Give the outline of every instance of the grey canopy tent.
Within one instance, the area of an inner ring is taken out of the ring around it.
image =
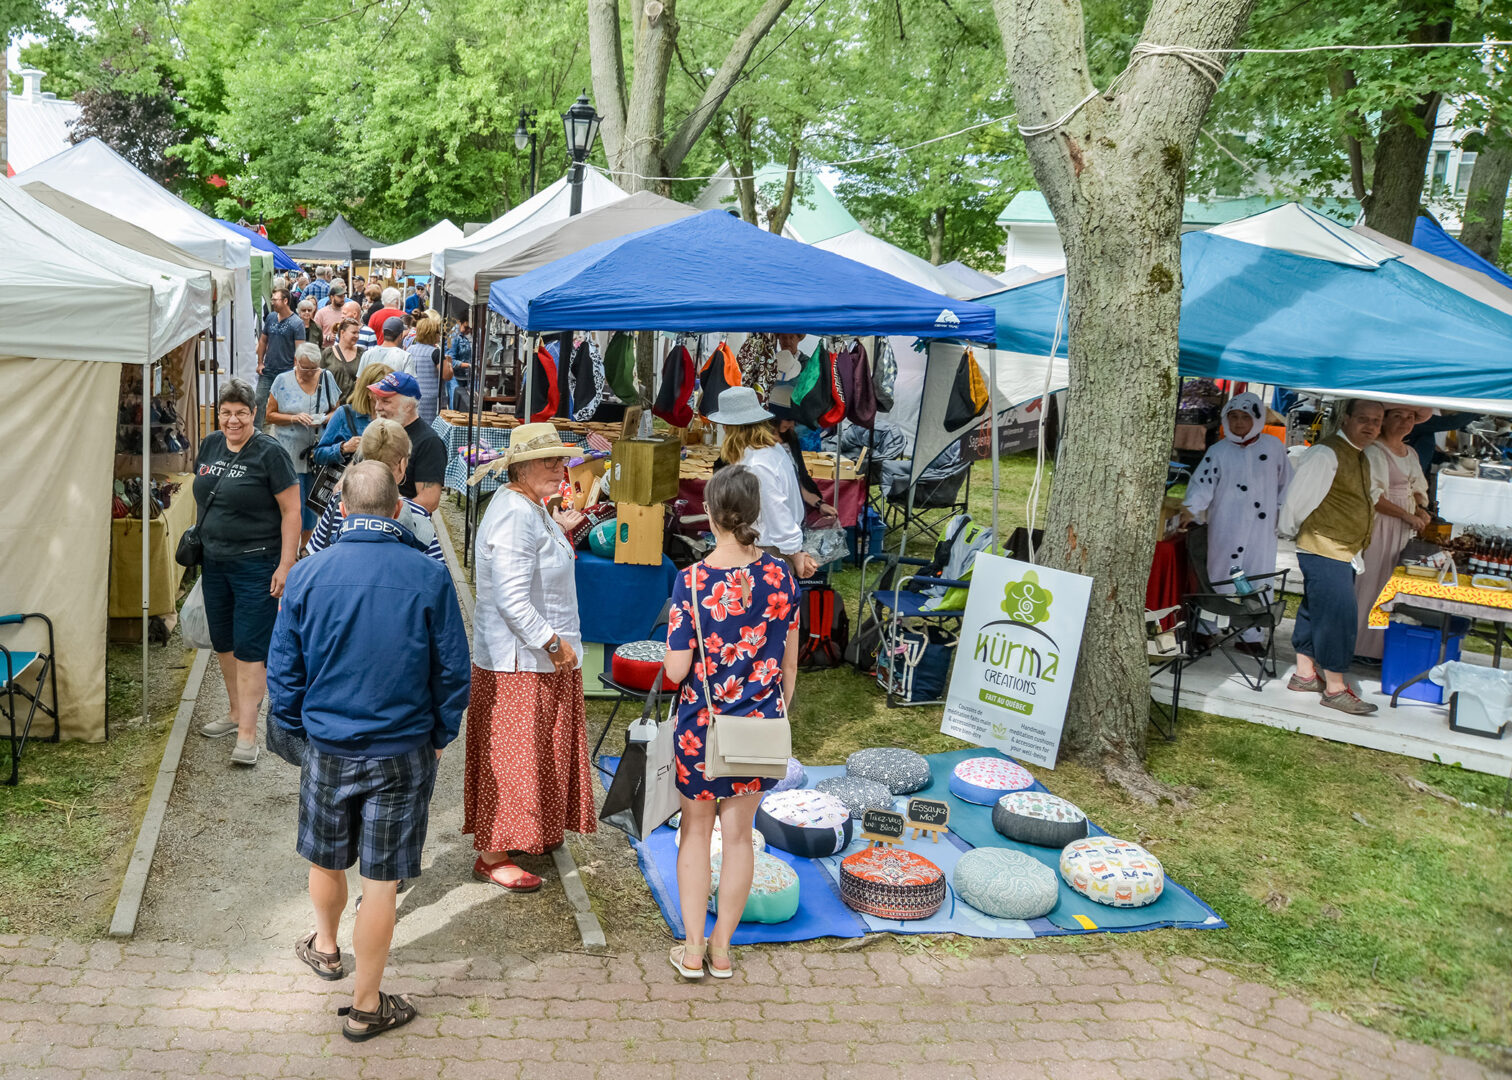
[[[309,240],[299,244],[282,246],[285,253],[297,260],[347,262],[367,260],[373,249],[383,246],[380,242],[367,237],[350,224],[339,212],[332,221]]]

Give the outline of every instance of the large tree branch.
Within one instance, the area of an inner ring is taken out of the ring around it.
[[[626,88],[618,0],[588,0],[587,5],[591,77],[600,121],[599,134],[605,149],[606,158],[612,165],[622,152],[626,123]]]
[[[738,80],[754,49],[791,4],[793,0],[766,0],[761,9],[736,38],[720,67],[705,89],[699,104],[682,122],[667,145],[663,157],[669,170],[674,172],[709,124],[715,112]]]

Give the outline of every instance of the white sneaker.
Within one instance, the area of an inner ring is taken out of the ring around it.
[[[240,765],[249,766],[255,765],[258,759],[260,750],[256,742],[244,743],[239,740],[231,754],[232,762]]]
[[[200,730],[202,735],[208,738],[219,738],[234,734],[238,731],[238,726],[235,722],[228,719],[210,721],[203,725]]]

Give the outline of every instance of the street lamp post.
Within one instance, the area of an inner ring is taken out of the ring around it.
[[[528,181],[530,196],[536,194],[537,172],[537,136],[535,124],[537,110],[521,107],[518,124],[514,134],[514,139],[517,150],[524,151],[528,145],[530,153]]]
[[[598,131],[601,119],[588,99],[586,89],[562,117],[567,145],[572,161],[570,216],[580,214],[582,207],[582,187],[584,176],[584,164],[591,150]]]

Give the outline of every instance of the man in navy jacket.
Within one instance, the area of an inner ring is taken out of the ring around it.
[[[309,884],[317,930],[296,944],[296,956],[324,979],[340,979],[345,973],[335,933],[347,899],[345,870],[357,861],[364,887],[352,944],[357,961],[353,1001],[342,1034],[357,1042],[408,1022],[417,1013],[407,999],[379,991],[394,927],[398,881],[419,876],[431,794],[442,749],[457,737],[471,689],[468,639],[449,571],[432,559],[396,520],[401,502],[389,467],[366,461],[349,468],[343,478],[342,501],[346,517],[336,543],[291,569],[275,626],[268,660],[269,720],[307,743],[301,778],[297,851],[311,863]]]

